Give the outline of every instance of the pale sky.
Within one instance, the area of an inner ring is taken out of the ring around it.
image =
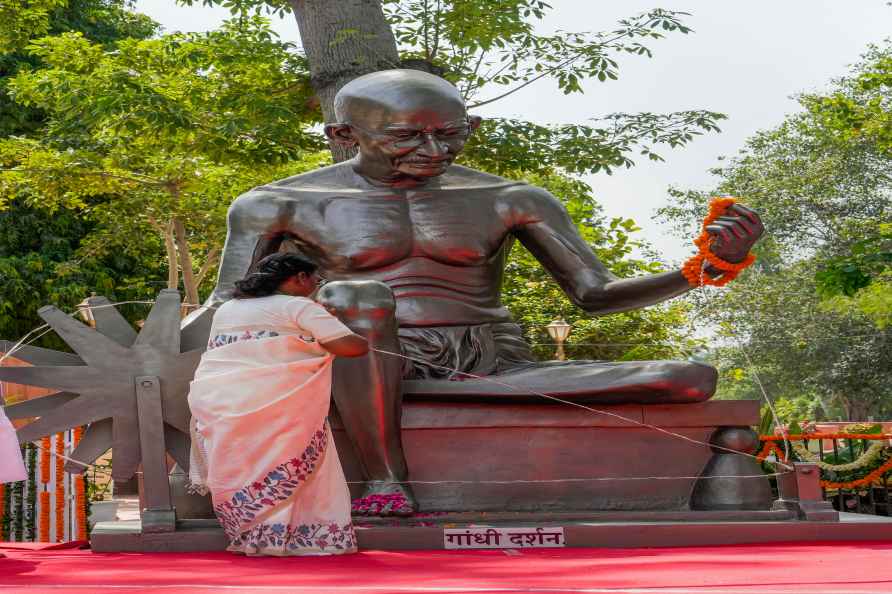
[[[667,202],[666,188],[671,185],[708,190],[715,183],[707,170],[718,164],[718,157],[734,155],[753,132],[775,126],[799,107],[791,97],[800,92],[824,90],[831,79],[843,75],[870,43],[880,43],[892,34],[892,8],[883,0],[753,0],[747,1],[711,0],[549,0],[553,8],[540,30],[610,30],[618,20],[656,7],[689,12],[686,22],[695,31],[688,35],[675,34],[651,44],[655,58],[629,57],[622,59],[619,81],[587,83],[584,95],[565,95],[545,79],[503,100],[477,110],[480,115],[514,117],[545,124],[579,122],[613,112],[666,112],[688,109],[707,109],[727,114],[721,133],[704,136],[683,149],[657,151],[667,160],[660,164],[638,159],[636,168],[586,178],[609,216],[632,217],[642,226],[648,239],[670,259],[683,259],[692,249],[651,219],[656,208]],[[167,31],[198,31],[213,28],[229,15],[226,9],[176,6],[172,0],[137,0],[135,8],[160,22]],[[299,43],[298,29],[291,14],[274,25],[284,39]]]

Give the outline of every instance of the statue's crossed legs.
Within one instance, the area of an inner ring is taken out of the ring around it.
[[[488,402],[544,402],[539,392],[574,402],[590,404],[681,404],[707,400],[714,392],[718,375],[713,367],[684,361],[601,362],[597,361],[535,362],[516,325],[508,323],[436,328],[399,329],[395,317],[395,301],[389,287],[377,281],[332,282],[322,288],[317,299],[354,331],[366,337],[374,350],[405,354],[409,359],[374,351],[363,357],[336,360],[332,393],[338,412],[368,483],[364,498],[404,496],[407,505],[386,508],[365,506],[365,513],[409,514],[417,508],[411,488],[405,483],[408,472],[401,441],[400,426],[404,379],[426,379],[428,388],[435,381],[438,388],[426,391],[441,400]],[[464,375],[491,376],[492,381]]]

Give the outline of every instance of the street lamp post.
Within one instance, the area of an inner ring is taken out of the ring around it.
[[[555,359],[562,361],[567,359],[564,350],[564,343],[568,337],[572,328],[563,318],[558,318],[547,325],[546,329],[549,335],[556,343]]]

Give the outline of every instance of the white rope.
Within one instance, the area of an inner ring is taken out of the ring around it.
[[[52,449],[48,449],[43,447],[36,442],[32,442],[37,449],[44,451],[51,455],[61,459],[78,465],[84,468],[84,470],[88,469],[92,469],[94,472],[98,470],[101,473],[109,475],[111,474],[103,467],[93,464],[86,463],[82,461],[74,459],[63,454],[59,454]]]
[[[8,352],[4,353],[0,357],[0,365],[22,347],[35,341],[53,329],[47,324],[43,324],[31,330],[17,342],[13,346]],[[67,313],[71,317],[77,315],[80,311],[85,309],[89,310],[128,304],[154,304],[154,301],[134,300],[98,305],[80,306],[82,305],[75,306],[75,311]],[[29,339],[30,335],[41,330],[45,330],[41,334]]]
[[[693,476],[647,476],[625,477],[602,477],[580,478],[550,479],[481,480],[446,480],[424,481],[420,480],[386,481],[373,480],[367,481],[347,481],[347,484],[365,485],[370,483],[383,484],[411,484],[434,485],[463,484],[495,484],[499,485],[522,484],[578,483],[587,482],[630,481],[659,480],[688,480],[711,479],[751,479],[783,476],[788,472],[762,473],[756,475],[715,475],[703,476],[699,475]]]
[[[523,394],[535,395],[551,401],[579,408],[595,414],[601,414],[660,432],[691,443],[725,451],[731,453],[750,457],[758,460],[756,455],[744,453],[690,437],[661,427],[612,412],[598,409],[533,390],[527,389],[494,379],[488,376],[481,376],[440,365],[433,364],[421,359],[402,354],[375,348],[370,348],[372,351],[422,363],[430,367],[442,369],[511,389]],[[793,467],[781,462],[777,463],[789,471],[794,471]]]
[[[481,376],[444,366],[433,364],[421,359],[381,349],[371,348],[375,352],[418,362],[428,366],[441,369],[511,389],[519,393],[534,395],[554,402],[579,408],[595,414],[601,414],[643,427],[698,445],[752,458],[758,460],[757,456],[696,439],[661,427],[612,412],[598,409],[504,382],[485,376]],[[473,481],[457,480],[433,481],[388,481],[396,483],[429,484],[514,484],[644,480],[688,480],[702,478],[733,478],[738,479],[777,476],[793,471],[793,467],[779,460],[777,464],[788,472],[769,474],[700,477],[698,476],[606,477],[499,481],[497,480],[477,480]],[[6,353],[0,359],[1,363],[27,342],[33,342],[51,330],[47,323],[34,329],[23,337]],[[68,314],[74,316],[82,309],[96,309],[127,304],[154,304],[154,300],[132,300],[99,305],[77,306],[75,311]],[[47,450],[51,455],[62,458],[83,467],[106,472],[102,468]],[[777,416],[760,381],[757,381],[777,423]],[[31,335],[41,330],[45,330],[41,334],[29,339]],[[640,346],[648,343],[635,343],[634,346]],[[355,481],[355,483],[363,483],[366,481]],[[661,343],[649,343],[655,345]]]
[[[790,446],[787,438],[788,432],[783,426],[780,421],[773,403],[759,377],[755,370],[755,366],[748,353],[741,342],[738,347],[744,356],[747,362],[749,372],[759,388],[766,403],[771,413],[776,428],[781,428],[784,446],[784,460],[790,460]]]

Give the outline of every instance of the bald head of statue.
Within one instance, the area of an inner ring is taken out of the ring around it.
[[[462,96],[456,87],[444,79],[421,71],[400,69],[375,72],[353,80],[340,89],[335,99],[335,111],[339,122],[325,126],[326,135],[336,143],[359,147],[359,153],[352,163],[355,171],[373,183],[398,187],[418,185],[443,174],[452,163],[480,122],[480,117],[468,116]]]

